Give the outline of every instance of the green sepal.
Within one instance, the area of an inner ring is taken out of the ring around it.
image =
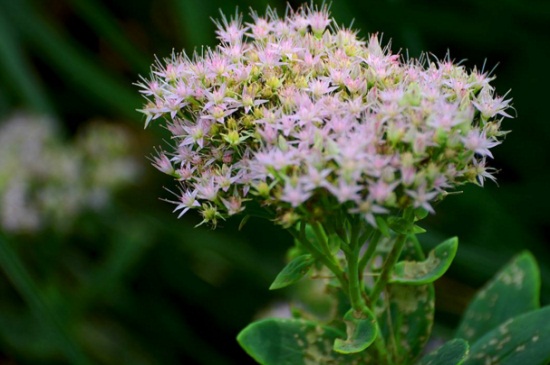
[[[252,323],[239,333],[237,340],[244,350],[261,365],[296,365],[319,364],[343,364],[350,360],[349,355],[341,355],[333,351],[331,344],[337,338],[343,336],[341,332],[331,327],[321,325],[316,322],[297,319],[289,319],[271,318]]]
[[[398,262],[395,266],[390,282],[399,284],[420,285],[431,283],[441,277],[447,270],[450,266],[456,254],[458,246],[458,239],[453,237],[440,244],[429,252],[427,259],[420,261],[404,261]]]
[[[541,281],[538,265],[532,255],[526,251],[515,257],[480,290],[470,303],[463,316],[455,337],[463,338],[472,343],[488,332],[507,320],[516,316],[540,308],[539,294]]]
[[[390,229],[388,225],[388,224],[384,218],[378,215],[376,216],[375,217],[375,221],[377,225],[378,230],[380,231],[382,235],[389,238],[390,236],[391,238]]]
[[[336,339],[333,347],[334,351],[344,354],[350,354],[362,352],[372,344],[378,334],[375,317],[373,313],[365,307],[359,317],[361,318],[357,318],[355,310],[351,309],[345,314],[344,319],[347,331],[347,339],[343,340],[339,338]]]
[[[550,306],[529,312],[513,318],[498,326],[471,345],[470,355],[463,365],[483,365],[488,364],[511,365],[546,365],[550,360]]]
[[[277,276],[271,285],[269,289],[272,290],[283,288],[295,283],[308,273],[315,261],[313,257],[309,254],[305,254],[294,258],[287,264]]]
[[[407,219],[400,217],[392,216],[388,218],[388,224],[390,228],[394,231],[399,234],[408,234],[412,232],[412,228],[413,224],[409,221]]]
[[[250,219],[251,215],[245,215],[240,222],[238,228],[239,231],[245,226],[249,219]]]
[[[429,213],[425,208],[419,207],[414,210],[416,220],[421,220],[427,217]]]
[[[421,234],[427,232],[425,229],[417,225],[413,225],[411,234],[412,233],[415,234]]]
[[[424,356],[416,365],[462,365],[469,352],[469,345],[464,339],[454,339],[447,342],[435,350]]]

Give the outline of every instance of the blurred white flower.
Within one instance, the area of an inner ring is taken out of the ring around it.
[[[117,126],[99,122],[90,123],[78,133],[74,142],[64,142],[53,120],[46,117],[18,114],[0,123],[0,229],[10,232],[35,232],[46,227],[62,230],[68,228],[81,212],[88,210],[98,210],[108,205],[115,190],[130,183],[138,176],[139,168],[137,161],[130,154],[131,137],[127,131]]]

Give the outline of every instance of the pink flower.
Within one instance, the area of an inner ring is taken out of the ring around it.
[[[495,140],[487,137],[485,131],[481,131],[481,133],[478,129],[474,129],[469,132],[467,136],[463,138],[464,144],[466,148],[481,156],[487,156],[493,158],[490,148],[492,148],[500,144],[501,142]]]
[[[359,192],[363,189],[361,186],[355,183],[348,183],[343,180],[339,180],[336,186],[331,184],[326,186],[330,193],[334,195],[340,203],[344,203],[350,201],[360,201],[360,196]]]
[[[221,198],[222,201],[229,215],[234,215],[239,213],[243,211],[244,207],[242,206],[243,200],[241,197],[237,196],[232,196],[227,199]]]
[[[218,197],[218,191],[220,190],[220,186],[217,183],[213,177],[208,179],[205,179],[195,186],[196,188],[196,196],[201,199],[204,199],[210,201],[215,201]]]
[[[217,28],[216,33],[217,37],[221,42],[233,44],[240,43],[247,29],[242,26],[242,17],[237,12],[234,17],[228,20],[222,13],[221,16],[221,21],[214,21]]]
[[[496,179],[494,175],[497,171],[495,168],[489,167],[486,166],[486,161],[483,157],[483,159],[479,160],[474,159],[473,163],[474,170],[476,174],[477,178],[477,180],[480,186],[484,186],[484,182],[486,178],[487,179],[491,180],[496,183]]]
[[[394,182],[389,184],[381,180],[379,180],[369,185],[368,190],[369,188],[369,196],[375,201],[379,204],[384,204],[387,199],[389,198],[399,182]]]
[[[331,22],[327,8],[323,7],[322,11],[314,11],[309,14],[307,18],[314,34],[322,34]]]
[[[169,175],[173,175],[175,171],[173,166],[170,160],[166,155],[164,151],[159,151],[161,152],[157,152],[157,156],[153,158],[153,166],[162,172]]]
[[[252,12],[252,21],[244,25],[240,14],[216,22],[219,45],[191,58],[183,54],[173,54],[164,62],[159,61],[153,66],[150,79],[143,79],[136,84],[146,99],[143,110],[146,125],[162,116],[174,142],[172,149],[153,158],[153,164],[160,170],[174,176],[182,186],[184,202],[178,202],[178,210],[186,211],[197,206],[207,223],[243,211],[242,202],[252,186],[258,203],[277,213],[276,221],[289,223],[300,217],[311,218],[324,209],[335,209],[324,205],[336,200],[344,206],[345,214],[357,214],[374,226],[377,214],[394,214],[409,207],[421,207],[433,212],[433,201],[464,182],[476,182],[481,186],[486,179],[494,180],[494,169],[486,166],[486,159],[493,157],[491,149],[502,142],[501,119],[509,116],[510,100],[496,96],[488,75],[455,64],[448,58],[432,61],[433,57],[405,60],[381,44],[376,33],[363,42],[357,32],[334,25],[326,6],[310,5],[294,11],[289,8],[282,19],[270,8],[264,17]]]
[[[436,191],[427,191],[426,184],[422,184],[415,190],[406,190],[407,195],[408,195],[414,200],[413,206],[416,208],[422,207],[427,211],[431,213],[435,213],[435,212],[429,202],[440,194]]]
[[[287,182],[283,188],[283,192],[280,199],[285,202],[290,203],[293,207],[297,207],[307,200],[311,195],[311,193],[306,191],[300,184],[294,185],[288,182]]]
[[[176,203],[177,205],[173,212],[181,210],[177,218],[181,218],[186,212],[195,207],[199,207],[200,203],[196,199],[197,191],[182,191],[180,197],[179,202]]]
[[[493,87],[487,86],[481,90],[476,100],[471,103],[481,112],[481,113],[484,118],[488,119],[493,117],[499,115],[510,118],[512,116],[505,112],[510,106],[511,99],[505,100],[505,96],[501,97],[493,97],[494,92]]]

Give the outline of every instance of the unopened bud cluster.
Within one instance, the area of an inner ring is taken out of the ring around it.
[[[186,54],[177,54],[153,66],[151,77],[138,84],[147,101],[142,111],[146,116],[146,124],[163,116],[173,137],[173,147],[154,156],[154,165],[161,171],[174,177],[180,183],[176,210],[182,215],[190,209],[199,209],[205,221],[215,225],[218,219],[242,212],[247,200],[255,200],[274,213],[281,224],[288,225],[300,217],[327,214],[334,209],[361,215],[373,225],[375,216],[411,206],[433,211],[432,203],[463,183],[472,182],[482,185],[486,179],[494,180],[494,170],[485,163],[492,157],[491,148],[499,144],[504,133],[500,128],[501,120],[508,115],[510,101],[496,95],[489,76],[475,69],[471,72],[447,59],[433,60],[426,56],[421,60],[406,60],[381,46],[376,34],[364,41],[353,31],[335,25],[326,8],[304,7],[297,11],[288,10],[283,19],[270,9],[264,17],[252,12],[250,23],[243,23],[240,15],[217,22],[219,46],[189,58]]]

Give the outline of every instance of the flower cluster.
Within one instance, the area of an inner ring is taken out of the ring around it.
[[[64,144],[53,120],[43,117],[20,114],[0,123],[0,229],[11,232],[35,232],[47,226],[54,229],[67,229],[80,212],[89,209],[97,210],[108,205],[115,190],[133,181],[137,176],[139,169],[136,159],[130,155],[130,136],[126,130],[116,126],[98,122],[91,123],[79,132],[74,143]]]
[[[489,75],[476,69],[469,71],[448,59],[440,60],[425,56],[420,60],[406,59],[381,46],[376,34],[362,41],[354,31],[335,25],[326,8],[303,7],[297,11],[288,10],[284,19],[269,9],[264,17],[252,12],[250,23],[244,23],[239,15],[230,19],[223,17],[217,24],[219,45],[191,58],[184,54],[177,54],[153,66],[151,77],[138,83],[147,102],[142,111],[146,116],[146,124],[163,116],[174,139],[170,151],[160,151],[154,158],[154,165],[161,171],[174,177],[180,184],[176,209],[181,215],[192,209],[199,209],[205,221],[215,225],[218,219],[241,212],[247,200],[254,200],[275,214],[282,225],[290,225],[300,217],[326,213],[332,209],[342,209],[347,213],[362,215],[370,224],[375,224],[375,216],[411,206],[433,211],[432,203],[460,184],[472,182],[482,185],[486,179],[494,180],[494,169],[487,166],[487,160],[493,157],[491,151],[505,133],[500,128],[502,119],[509,116],[510,101],[496,94]],[[328,208],[319,212],[320,205]]]

